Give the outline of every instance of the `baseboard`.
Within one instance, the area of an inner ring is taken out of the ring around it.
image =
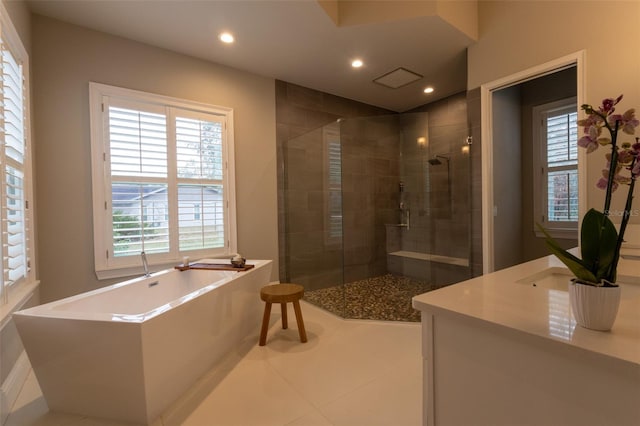
[[[3,383],[2,383],[0,395],[0,424],[4,425],[9,413],[19,394],[31,369],[31,366],[25,351],[23,351],[17,360],[13,368]]]

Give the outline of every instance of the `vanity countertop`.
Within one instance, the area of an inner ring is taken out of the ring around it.
[[[555,256],[548,256],[413,297],[413,307],[424,312],[465,316],[482,322],[510,328],[518,331],[563,343],[640,366],[640,260],[621,260],[618,270],[618,281],[623,284],[619,311],[611,332],[605,332],[588,330],[577,325],[571,313],[568,294],[569,272]]]

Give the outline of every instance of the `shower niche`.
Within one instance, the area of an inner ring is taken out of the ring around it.
[[[465,109],[462,113],[422,112],[342,119],[289,140],[283,145],[282,202],[280,206],[284,227],[284,266],[280,273],[280,282],[295,282],[305,286],[305,299],[343,317],[385,320],[419,321],[419,313],[411,308],[411,297],[470,277],[470,150]]]

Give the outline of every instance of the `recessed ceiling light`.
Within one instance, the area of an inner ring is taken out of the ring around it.
[[[425,93],[429,94],[434,92],[434,88],[432,87],[427,87],[424,89],[424,93]]]
[[[363,66],[363,61],[359,59],[356,59],[352,61],[351,66],[355,68],[359,68]]]
[[[234,42],[234,37],[231,33],[225,32],[224,32],[219,35],[219,39],[223,42],[228,44]]]

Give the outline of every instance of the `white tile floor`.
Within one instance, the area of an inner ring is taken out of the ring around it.
[[[280,329],[280,311],[274,307],[267,344],[264,348],[257,345],[257,334],[247,341],[238,352],[229,356],[221,366],[210,372],[155,422],[153,426],[215,426],[219,425],[260,426],[274,425],[303,426],[343,425],[347,426],[366,425],[408,426],[421,424],[422,377],[419,324],[345,320],[336,317],[303,301],[302,308],[309,340],[305,345],[299,342],[294,316],[290,315],[288,331]],[[30,375],[4,426],[122,426],[119,422],[49,412],[34,375]]]

